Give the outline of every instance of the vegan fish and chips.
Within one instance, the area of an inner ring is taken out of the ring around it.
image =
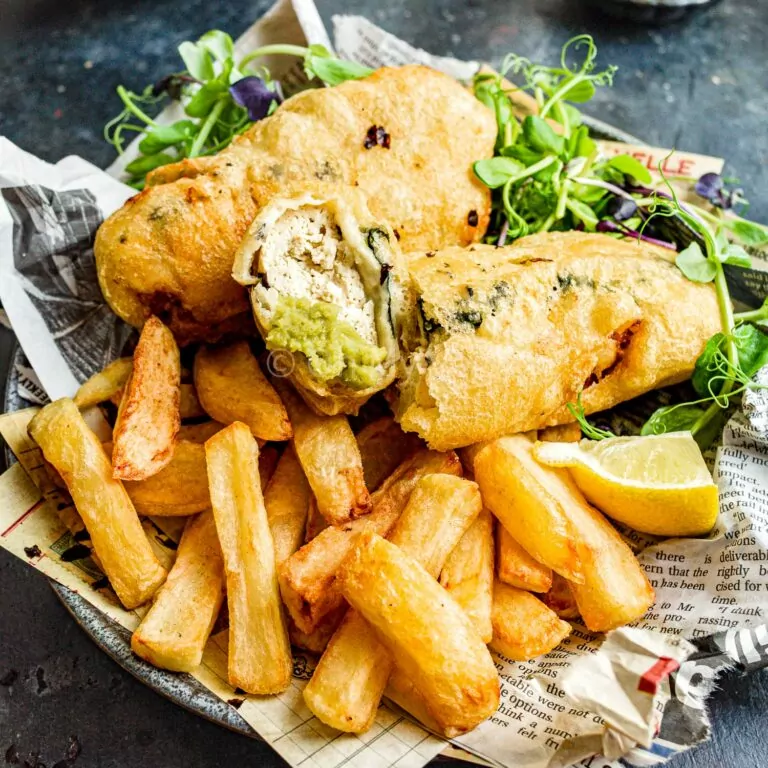
[[[133,360],[129,357],[115,359],[102,370],[91,377],[79,387],[73,399],[78,408],[84,409],[111,400],[121,393],[131,374],[133,367]]]
[[[138,513],[147,516],[186,516],[198,513],[210,507],[210,499],[206,466],[205,449],[202,442],[179,439],[176,443],[171,461],[157,473],[143,480],[133,481],[124,481],[125,487]]]
[[[258,696],[286,690],[292,677],[291,644],[322,656],[303,696],[312,713],[336,730],[359,733],[370,727],[383,694],[444,737],[460,736],[494,713],[501,686],[489,648],[511,662],[548,653],[570,634],[570,619],[600,633],[640,619],[654,601],[654,592],[635,555],[602,513],[640,530],[660,535],[701,535],[713,528],[718,494],[694,439],[750,382],[768,344],[752,322],[768,318],[768,308],[734,319],[721,264],[744,265],[749,257],[725,241],[726,218],[714,233],[672,197],[638,201],[636,188],[618,190],[650,219],[657,207],[699,239],[679,254],[625,224],[623,230],[599,204],[579,201],[585,187],[603,201],[628,179],[651,184],[633,158],[602,160],[584,128],[562,117],[559,91],[548,95],[549,123],[532,113],[519,122],[512,112],[520,100],[492,73],[475,77],[475,97],[455,80],[424,67],[384,68],[376,72],[337,61],[346,83],[297,95],[232,141],[223,152],[164,165],[148,175],[146,189],[103,223],[94,244],[100,285],[116,313],[142,330],[133,358],[119,358],[82,385],[74,398],[48,404],[30,423],[29,432],[69,491],[91,539],[94,556],[127,609],[154,601],[131,639],[134,652],[159,668],[194,671],[224,603],[229,619],[228,682]],[[686,378],[695,372],[693,386],[707,403],[656,411],[639,437],[618,437],[587,422],[586,415]],[[138,515],[189,516],[170,573],[156,559]],[[120,403],[112,442],[102,445],[77,410],[109,401]],[[530,192],[560,183],[557,207],[543,218],[524,207]],[[178,344],[192,346],[194,384],[182,372]],[[251,312],[266,347],[266,359],[256,358],[252,330]],[[564,66],[548,74],[560,85],[579,75]],[[365,423],[385,397],[394,414]],[[588,71],[586,83],[605,84],[613,73]],[[364,425],[355,436],[347,418],[375,396],[353,423]],[[657,435],[680,420],[692,432]],[[541,161],[528,157],[537,140]],[[619,240],[617,227],[637,241]]]
[[[427,570],[398,547],[369,530],[362,535],[338,572],[341,591],[345,598],[375,629],[381,641],[424,699],[429,712],[446,736],[455,736],[470,730],[492,714],[498,708],[500,691],[498,675],[490,654],[470,619]]]
[[[487,508],[483,508],[474,521],[465,532],[446,560],[439,576],[440,583],[471,619],[484,642],[490,642],[492,635],[491,616],[494,573],[494,550],[493,517]]]
[[[485,503],[508,533],[537,561],[575,582],[584,580],[583,569],[577,543],[578,534],[561,501],[551,491],[551,472],[540,466],[533,456],[533,442],[525,436],[517,435],[498,439],[484,446],[475,457],[473,467]]]
[[[535,560],[506,530],[499,522],[496,531],[496,553],[498,577],[500,581],[511,586],[537,593],[544,593],[550,590],[552,586],[552,569]]]
[[[310,634],[325,614],[342,604],[343,599],[335,581],[338,568],[354,546],[358,537],[366,530],[372,530],[381,535],[388,535],[402,512],[414,487],[426,475],[440,473],[461,475],[461,467],[457,456],[453,453],[441,454],[424,449],[404,461],[372,496],[372,512],[341,527],[329,526],[282,563],[280,570],[281,591],[287,609],[299,629]]]
[[[600,233],[554,232],[525,237],[504,248],[482,245],[409,255],[406,271],[413,303],[409,311],[418,318],[418,333],[406,340],[393,406],[398,420],[405,430],[416,431],[433,449],[442,450],[575,420],[566,406],[580,395],[587,414],[606,409],[656,388],[689,379],[706,342],[719,328],[717,301],[713,286],[689,281],[675,265],[673,252],[643,243],[630,243]]]
[[[490,644],[492,648],[513,661],[524,661],[547,653],[555,648],[571,631],[571,625],[558,617],[556,613],[530,592],[496,581],[493,593],[493,638]]]

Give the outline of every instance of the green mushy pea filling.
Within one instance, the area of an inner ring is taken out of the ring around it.
[[[267,346],[271,349],[283,349],[305,355],[315,375],[324,382],[338,377],[352,388],[362,389],[375,385],[380,378],[382,372],[376,368],[386,359],[386,350],[365,341],[349,323],[338,319],[340,308],[327,302],[313,302],[308,299],[280,296],[273,315],[272,324],[266,339]]]

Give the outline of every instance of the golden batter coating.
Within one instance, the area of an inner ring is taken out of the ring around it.
[[[148,186],[107,219],[97,233],[95,252],[101,289],[114,311],[132,325],[141,326],[150,313],[160,316],[182,344],[197,340],[214,341],[225,333],[252,326],[245,290],[231,278],[233,256],[256,212],[273,198],[307,191],[314,185],[350,185],[366,193],[372,214],[392,226],[406,250],[427,249],[477,241],[485,231],[490,213],[490,192],[473,177],[472,162],[492,155],[496,132],[494,115],[457,81],[425,66],[378,69],[372,76],[333,87],[305,91],[289,99],[270,117],[258,122],[217,156],[192,159],[157,169],[148,176]]]
[[[394,407],[402,428],[418,433],[435,450],[446,450],[509,434],[574,421],[565,404],[576,401],[580,392],[586,413],[603,410],[648,391],[688,379],[707,339],[720,328],[714,287],[688,281],[673,263],[674,252],[633,241],[620,241],[607,235],[570,232],[538,234],[503,248],[481,245],[409,255],[408,268],[422,335],[411,341],[410,355],[403,357]]]

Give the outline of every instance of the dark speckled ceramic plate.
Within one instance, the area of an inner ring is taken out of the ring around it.
[[[65,587],[51,581],[52,588],[75,620],[100,648],[122,667],[152,689],[188,710],[237,732],[252,737],[258,737],[256,733],[236,711],[211,693],[190,675],[167,672],[156,668],[134,655],[130,648],[130,633],[100,612],[80,596]],[[16,363],[24,359],[18,344],[11,355],[2,399],[3,411],[8,412],[28,407],[30,403],[24,399],[20,392]],[[584,121],[598,137],[635,144],[644,144],[641,140],[594,119],[585,117]],[[6,454],[0,458],[0,463],[11,463],[15,460],[6,447]]]

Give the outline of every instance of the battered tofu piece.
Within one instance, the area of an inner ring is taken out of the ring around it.
[[[368,210],[364,196],[356,188],[348,188],[329,198],[310,194],[272,201],[259,213],[237,252],[232,276],[241,284],[249,287],[255,322],[273,356],[271,367],[290,377],[307,402],[322,414],[355,413],[368,397],[392,383],[399,352],[394,325],[392,304],[402,260],[395,235],[387,224],[377,222]]]
[[[405,431],[415,431],[434,449],[443,451],[506,435],[574,421],[566,406],[581,394],[586,413],[603,410],[651,390],[688,379],[707,340],[720,328],[714,286],[688,281],[672,262],[676,253],[634,241],[620,241],[607,235],[568,232],[541,234],[524,238],[505,248],[481,245],[409,255],[407,269],[415,301],[410,311],[418,319],[419,328],[406,345],[398,374],[399,393],[392,398],[397,419]]]
[[[372,76],[333,87],[305,91],[287,100],[273,115],[259,122],[216,156],[197,158],[157,169],[148,176],[148,186],[105,221],[96,236],[95,253],[101,289],[114,312],[137,328],[153,313],[170,327],[180,344],[216,340],[226,333],[251,326],[246,291],[230,277],[235,252],[258,211],[275,198],[301,194],[319,184],[356,187],[367,195],[370,210],[377,219],[390,223],[405,250],[432,249],[454,244],[465,245],[480,239],[488,224],[491,192],[473,176],[472,162],[492,155],[496,133],[495,116],[456,80],[423,66],[378,69]]]

